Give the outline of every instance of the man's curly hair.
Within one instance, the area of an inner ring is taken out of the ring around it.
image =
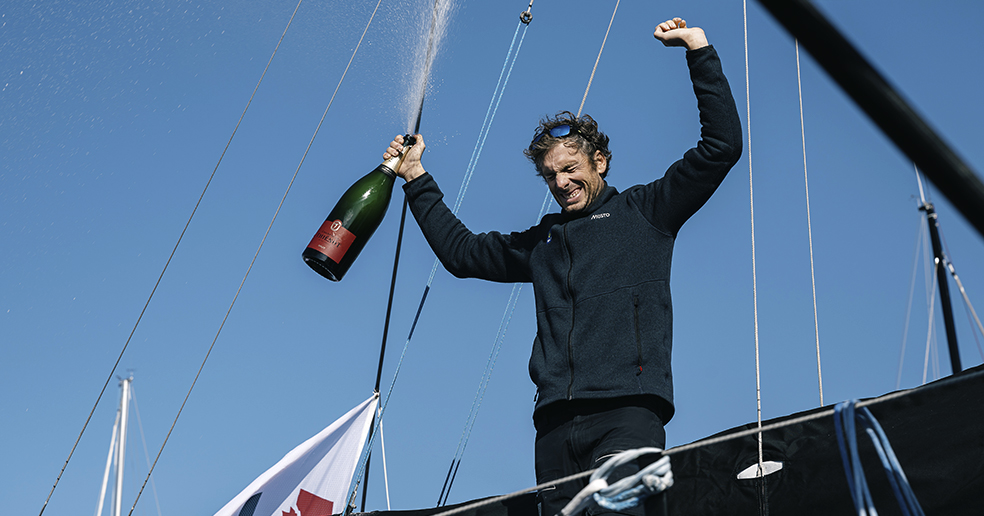
[[[537,142],[532,144],[524,153],[529,160],[534,164],[537,174],[542,176],[542,166],[545,155],[555,143],[560,142],[569,147],[577,147],[589,157],[593,157],[596,151],[600,151],[605,157],[607,162],[605,170],[600,171],[600,177],[605,178],[610,168],[612,154],[608,148],[609,137],[598,130],[598,124],[593,118],[586,114],[579,117],[568,111],[562,111],[553,116],[541,119],[534,135],[544,134]],[[548,131],[554,128],[565,124],[571,126],[574,131],[569,135],[557,138],[550,135]]]

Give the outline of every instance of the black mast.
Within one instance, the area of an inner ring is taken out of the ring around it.
[[[935,266],[941,301],[941,305],[947,337],[952,373],[956,374],[962,370],[950,298],[946,268],[946,262],[942,249],[938,228],[938,216],[932,203],[924,202],[918,209],[926,212],[934,255]]]
[[[941,305],[947,337],[952,373],[956,374],[962,370],[950,297],[946,270],[949,264],[944,255],[939,234],[938,216],[932,203],[927,201],[918,169],[916,169],[916,177],[920,194],[920,202],[919,211],[926,211],[930,235],[933,249],[935,266],[941,301]]]
[[[378,396],[380,386],[391,313],[403,236],[408,206],[408,199],[404,197],[395,255],[391,282],[382,339],[374,391]],[[424,102],[433,54],[435,34],[435,29],[437,22],[439,0],[435,0],[432,15],[427,49],[424,62],[423,81],[422,89],[414,130],[414,135],[419,133]],[[366,463],[363,481],[361,503],[361,512],[365,512],[365,508],[370,468],[371,450],[368,450],[366,458]],[[370,426],[370,441],[375,428],[375,422],[376,414],[374,414]],[[413,135],[407,135],[405,146],[414,145]]]

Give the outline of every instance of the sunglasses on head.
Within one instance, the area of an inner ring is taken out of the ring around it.
[[[543,137],[548,135],[554,138],[560,138],[568,136],[573,133],[580,134],[577,128],[569,124],[562,124],[545,131],[542,131],[535,136],[530,145],[531,150]]]

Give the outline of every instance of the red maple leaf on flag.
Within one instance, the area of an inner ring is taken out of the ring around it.
[[[329,500],[321,498],[301,488],[296,503],[297,508],[301,516],[332,516],[333,502]],[[299,516],[292,506],[290,512],[281,511],[283,516]]]

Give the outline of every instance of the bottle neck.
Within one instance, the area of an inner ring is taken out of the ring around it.
[[[401,155],[388,159],[381,164],[378,168],[388,176],[392,178],[396,178],[396,172],[399,168],[402,162],[404,157],[401,152]]]
[[[406,153],[406,149],[397,156],[385,160],[380,166],[384,173],[385,173],[392,178],[396,178],[396,173],[404,160]]]
[[[400,154],[384,161],[379,168],[391,178],[395,178],[400,167],[410,147],[416,143],[416,139],[412,135],[408,134],[404,136],[405,146]]]

